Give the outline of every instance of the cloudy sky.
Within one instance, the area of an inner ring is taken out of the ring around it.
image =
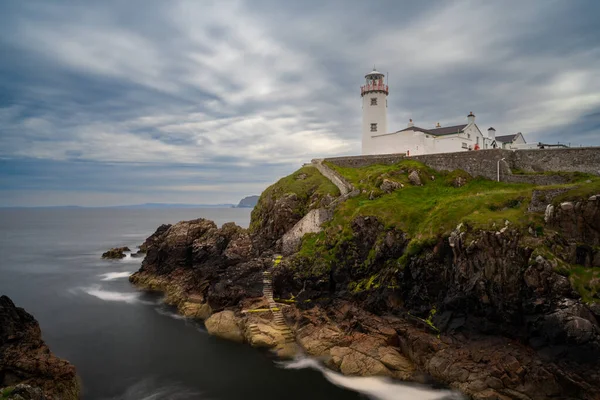
[[[569,142],[573,145],[600,145],[600,1],[480,1],[289,1],[127,0],[82,1],[14,0],[0,3],[0,206],[62,205],[69,204],[94,206],[154,202],[177,203],[210,203],[237,202],[243,195],[258,194],[268,185],[315,157],[360,153],[361,106],[359,86],[374,64],[383,72],[389,72],[389,129],[403,129],[410,117],[421,127],[460,124],[472,110],[482,130],[494,125],[498,135],[523,132],[529,142]]]

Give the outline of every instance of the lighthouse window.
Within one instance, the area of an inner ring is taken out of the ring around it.
[[[377,98],[371,98],[371,106],[373,106],[377,105]]]
[[[371,132],[377,132],[377,123],[372,123],[370,124],[371,126]]]

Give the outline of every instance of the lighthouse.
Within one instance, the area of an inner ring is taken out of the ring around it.
[[[375,154],[375,152],[373,136],[383,135],[387,133],[387,106],[388,86],[384,82],[384,74],[374,70],[365,76],[366,81],[365,85],[361,86],[362,108],[363,119],[362,126],[362,155]]]

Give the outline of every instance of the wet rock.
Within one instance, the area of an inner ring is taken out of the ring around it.
[[[189,318],[205,320],[211,316],[212,310],[208,304],[204,303],[198,303],[185,301],[178,307],[178,311],[184,316]]]
[[[101,257],[104,259],[121,259],[126,257],[125,252],[129,252],[131,250],[127,247],[119,247],[115,248],[112,248],[109,250],[103,253]]]
[[[372,357],[347,347],[335,347],[330,350],[331,357],[331,361],[344,375],[372,376],[394,376],[391,372],[383,363]]]

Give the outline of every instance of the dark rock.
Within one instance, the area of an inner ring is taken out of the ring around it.
[[[128,252],[131,250],[127,247],[120,247],[116,248],[112,248],[102,254],[102,258],[105,259],[121,259],[126,257],[125,253],[123,252]]]
[[[154,233],[145,240],[143,244],[139,246],[139,252],[141,253],[145,253],[147,252],[147,248],[157,240],[160,240],[160,237],[173,225],[169,224],[161,224]]]
[[[79,398],[79,386],[74,367],[66,361],[58,358],[51,353],[47,345],[43,342],[39,325],[32,315],[21,308],[16,307],[12,301],[6,296],[0,296],[0,387],[16,386],[10,398],[39,400],[44,398],[53,399],[75,400]],[[28,385],[18,385],[24,381]]]
[[[600,246],[600,201],[586,200],[579,203],[579,207],[575,207],[572,202],[561,203],[560,206],[548,208],[546,212],[546,221],[549,226],[556,229],[567,239],[580,243],[584,243],[589,246]]]

